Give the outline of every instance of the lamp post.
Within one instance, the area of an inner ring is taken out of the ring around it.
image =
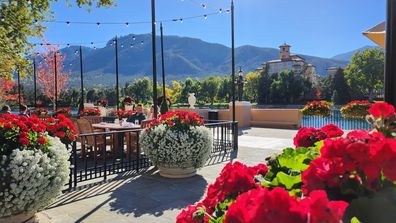
[[[234,25],[234,2],[235,1],[231,0],[231,37],[232,47],[231,51],[232,61],[232,84],[233,82],[232,89],[232,119],[234,123],[235,121],[235,115],[236,117],[235,110],[235,44]]]
[[[154,118],[157,118],[158,113],[157,100],[157,77],[156,58],[156,26],[155,7],[155,0],[151,0],[151,4],[152,26],[152,56],[153,80],[153,94],[154,114]]]
[[[36,69],[36,61],[34,57],[33,62],[33,73],[34,89],[34,106],[36,109],[37,105],[37,84]]]
[[[81,112],[84,108],[84,86],[83,69],[83,59],[82,46],[80,46],[79,54],[80,58],[80,74],[81,90],[81,99],[80,110]]]
[[[57,110],[58,106],[58,98],[57,100],[58,94],[58,81],[57,74],[58,76],[57,71],[57,53],[59,53],[55,51],[54,56],[54,77],[55,81],[54,79],[55,89],[55,111]]]
[[[161,47],[161,51],[162,69],[162,83],[163,97],[161,107],[161,113],[164,113],[168,111],[169,110],[168,108],[166,94],[165,77],[165,68],[164,55],[164,51],[163,34],[163,26],[161,21],[160,27]]]
[[[242,101],[243,99],[243,93],[244,81],[242,68],[240,65],[239,69],[240,67],[238,74],[238,79],[236,85],[237,83],[238,89],[238,101]]]
[[[20,72],[18,68],[17,73],[17,77],[18,81],[17,79],[18,84],[17,82],[18,86],[18,103],[20,108],[21,104],[21,91],[20,76]]]
[[[116,64],[116,107],[118,112],[119,108],[119,77],[118,60],[118,38],[116,35],[114,43],[115,47],[115,56],[116,62],[115,60]]]
[[[384,83],[385,91],[385,101],[396,107],[396,62],[395,64],[396,58],[396,8],[395,10],[396,4],[396,0],[387,0],[387,11],[386,34],[385,69],[385,79]]]

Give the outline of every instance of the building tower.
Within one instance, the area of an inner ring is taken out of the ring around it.
[[[284,44],[280,46],[280,58],[282,61],[285,60],[290,60],[290,56],[291,56],[290,50],[291,46],[286,44],[285,42]]]

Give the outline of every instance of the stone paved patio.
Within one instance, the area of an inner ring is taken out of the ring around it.
[[[105,183],[84,186],[75,191],[67,193],[60,197],[56,203],[38,215],[40,222],[66,223],[73,222],[93,222],[98,223],[110,222],[114,223],[139,222],[151,223],[158,222],[165,223],[174,221],[181,209],[200,200],[205,192],[207,185],[214,181],[225,164],[232,160],[238,160],[249,165],[253,165],[264,161],[265,157],[292,145],[292,139],[297,132],[293,130],[265,129],[261,128],[253,128],[251,129],[242,131],[243,133],[239,138],[239,152],[230,154],[222,154],[212,158],[207,166],[200,170],[197,176],[186,179],[166,179],[159,176],[156,169],[152,168],[139,174],[133,173],[127,173],[117,176]]]

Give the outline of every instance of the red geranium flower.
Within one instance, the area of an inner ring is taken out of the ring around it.
[[[40,137],[42,138],[38,138],[37,141],[39,144],[45,145],[47,141],[48,140],[44,137]]]
[[[375,118],[386,118],[394,114],[395,112],[395,110],[393,106],[385,102],[380,102],[372,105],[372,107],[368,110],[371,115]]]
[[[337,125],[331,124],[329,124],[325,126],[319,129],[327,135],[327,138],[331,138],[338,137],[342,136],[344,133]]]
[[[19,142],[23,145],[26,146],[30,144],[29,140],[26,138],[19,138]]]

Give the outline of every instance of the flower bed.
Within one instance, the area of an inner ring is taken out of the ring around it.
[[[192,168],[196,169],[202,167],[208,159],[213,146],[213,137],[211,131],[203,125],[203,121],[198,114],[179,111],[175,112],[169,112],[163,115],[158,119],[153,120],[141,134],[140,141],[141,148],[154,164],[161,167],[170,168],[182,168],[180,169]]]
[[[331,103],[324,101],[311,101],[313,102],[308,102],[301,111],[304,114],[302,115],[311,116],[320,116],[327,117],[331,115]]]
[[[340,111],[342,115],[343,118],[362,119],[365,119],[368,114],[368,110],[371,106],[371,103],[368,101],[353,101],[349,103],[341,108]]]
[[[79,117],[95,116],[100,116],[100,109],[96,108],[84,108],[83,110],[79,112]]]
[[[282,152],[266,159],[266,163],[251,167],[246,166],[238,162],[227,164],[213,184],[209,185],[205,198],[195,205],[189,206],[178,215],[176,223],[201,222],[221,223],[290,222],[308,222],[312,223],[327,222],[335,223],[346,222],[388,222],[394,215],[396,208],[396,200],[394,195],[396,191],[396,172],[394,168],[396,164],[396,148],[395,129],[390,127],[396,123],[394,108],[385,103],[376,103],[368,110],[376,124],[381,123],[381,126],[375,126],[375,131],[370,132],[362,130],[352,131],[345,135],[337,126],[331,125],[320,129],[308,128],[301,129],[295,138],[296,149],[290,148],[286,149]]]
[[[21,214],[26,214],[31,215],[51,204],[61,192],[69,177],[69,152],[59,138],[49,136],[47,131],[47,124],[36,117],[27,118],[23,116],[11,115],[2,115],[0,118],[0,148],[0,183],[0,219]],[[6,220],[11,222],[11,219]]]

